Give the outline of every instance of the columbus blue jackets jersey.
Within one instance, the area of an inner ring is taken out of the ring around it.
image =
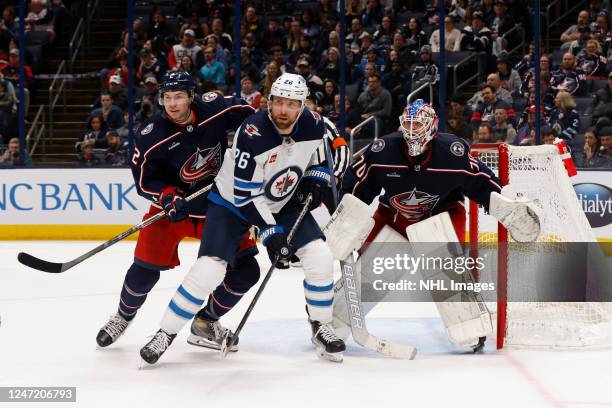
[[[289,137],[280,135],[269,118],[267,111],[259,111],[245,120],[237,133],[232,150],[227,152],[222,168],[215,181],[216,189],[210,196],[211,201],[231,207],[245,218],[250,224],[263,228],[267,225],[276,223],[273,214],[278,213],[291,198],[306,169],[326,161],[317,154],[317,150],[322,143],[326,131],[324,123],[319,115],[305,108]]]
[[[223,157],[228,145],[227,138],[227,131],[237,129],[245,118],[253,113],[254,109],[243,101],[233,97],[224,97],[220,94],[211,92],[203,95],[201,100],[196,98],[192,108],[194,115],[192,123],[181,127],[163,116],[159,116],[142,124],[136,135],[134,152],[131,163],[132,171],[139,194],[156,203],[161,192],[168,186],[174,186],[187,195],[213,182],[221,167]],[[190,205],[190,215],[196,217],[204,217],[206,210],[206,198],[202,196]]]
[[[488,209],[491,192],[501,192],[501,182],[487,166],[469,155],[469,146],[461,139],[451,134],[440,134],[429,143],[430,147],[420,162],[416,162],[407,154],[405,142],[401,134],[396,133],[374,141],[369,148],[346,172],[342,182],[341,190],[342,194],[351,193],[364,202],[371,203],[378,194],[380,203],[392,208],[411,222],[416,222],[442,211],[456,202],[463,204],[465,195]]]

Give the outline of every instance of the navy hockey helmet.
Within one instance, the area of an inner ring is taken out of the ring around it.
[[[194,95],[196,83],[188,72],[180,71],[168,71],[163,77],[159,89],[162,97],[165,92],[182,91],[186,91],[190,96]]]

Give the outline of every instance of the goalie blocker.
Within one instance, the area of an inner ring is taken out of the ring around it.
[[[344,272],[346,260],[352,258],[352,252],[362,247],[374,225],[371,207],[347,193],[324,230],[329,245],[335,258],[341,260]],[[454,344],[461,347],[470,346],[477,352],[484,346],[484,338],[492,332],[491,317],[484,303],[474,292],[465,293],[469,301],[457,302],[447,299],[436,304],[447,329],[449,340]],[[497,193],[491,193],[491,214],[498,218],[508,229],[516,240],[522,242],[536,240],[540,230],[540,210],[530,202],[512,200]],[[383,227],[372,242],[460,242],[457,235],[449,214],[445,212],[408,226],[403,236],[387,226]],[[361,291],[352,292],[353,300],[350,309],[347,305],[347,295],[344,287],[347,280],[345,275],[334,287],[334,327],[340,336],[348,337],[349,332],[363,336],[363,329],[359,329],[349,314],[355,307],[359,307],[359,318],[363,319],[376,304],[368,303],[365,308],[360,299],[354,299]],[[463,278],[471,281],[471,275],[468,271]],[[351,271],[359,272],[359,268],[351,267]],[[365,328],[365,333],[370,336],[369,332]],[[456,257],[456,253],[448,255]]]

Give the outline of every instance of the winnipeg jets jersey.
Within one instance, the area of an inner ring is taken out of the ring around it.
[[[374,141],[369,148],[345,173],[341,188],[342,193],[350,193],[368,204],[378,195],[381,204],[391,208],[411,222],[417,222],[439,212],[458,202],[463,204],[465,195],[482,205],[488,210],[490,193],[501,191],[501,183],[491,170],[480,161],[470,156],[469,147],[462,139],[450,134],[440,134],[430,142],[430,147],[419,163],[407,154],[406,144],[401,134],[396,133]]]
[[[239,213],[251,224],[263,228],[267,225],[276,223],[273,214],[278,213],[292,197],[301,178],[307,168],[320,164],[326,160],[317,154],[317,150],[323,141],[326,130],[320,115],[305,108],[291,134],[287,136],[280,135],[269,118],[267,111],[259,111],[245,120],[236,134],[232,150],[227,152],[222,168],[215,180],[216,190],[210,196],[211,201],[237,209]]]
[[[221,167],[222,160],[228,144],[226,132],[237,128],[245,118],[253,113],[254,109],[243,101],[233,97],[226,98],[219,94],[211,92],[203,95],[201,99],[196,98],[192,106],[193,122],[181,127],[162,115],[142,124],[136,134],[134,153],[131,162],[131,167],[138,193],[151,201],[157,202],[160,193],[168,186],[173,186],[188,195],[211,183]],[[190,215],[202,218],[206,212],[206,196],[202,196],[190,205]]]

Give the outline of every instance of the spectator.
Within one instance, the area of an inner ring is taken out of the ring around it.
[[[592,104],[589,108],[586,113],[592,115],[595,122],[604,117],[608,118],[612,117],[612,70],[608,75],[608,79],[607,84],[604,88],[598,89],[595,93]]]
[[[165,39],[172,35],[171,30],[168,26],[165,17],[161,11],[158,10],[154,12],[152,18],[152,22],[147,33],[148,39],[152,39],[157,37]]]
[[[486,83],[494,88],[497,99],[499,99],[509,104],[513,104],[513,99],[511,93],[506,89],[502,87],[501,81],[499,75],[495,73],[488,74]]]
[[[270,95],[271,87],[274,82],[281,74],[281,70],[279,66],[276,61],[271,61],[266,68],[266,77],[265,75],[262,91],[262,95]]]
[[[358,99],[358,103],[361,113],[361,119],[364,120],[371,116],[375,117],[378,123],[379,129],[385,129],[384,125],[385,125],[391,114],[392,104],[392,100],[391,95],[388,90],[382,88],[379,74],[376,73],[368,78],[368,90],[360,94]]]
[[[519,40],[514,33],[507,34],[507,38],[503,38],[509,31],[515,28],[516,24],[512,16],[508,13],[505,0],[495,0],[494,5],[494,15],[488,25],[491,29],[492,33],[491,38],[494,44],[493,48],[500,51],[508,48],[512,48]],[[499,52],[494,52],[495,55],[499,55]]]
[[[119,136],[120,136],[122,143],[126,143],[129,139],[129,112],[125,112],[124,115],[124,125],[119,128],[116,129]],[[139,124],[137,119],[134,115],[133,122],[133,127],[135,133]]]
[[[335,97],[339,92],[338,88],[336,84],[333,80],[328,79],[324,81],[323,91],[319,99],[314,100],[319,107],[320,114],[326,115],[334,109],[334,105]]]
[[[160,97],[159,92],[159,85],[157,80],[155,76],[150,75],[145,78],[144,83],[144,96],[149,96],[152,100],[156,102],[156,105]]]
[[[12,121],[13,117],[13,107],[15,103],[14,97],[5,85],[5,82],[0,80],[0,140],[2,140],[2,136],[6,137],[9,133],[10,125]]]
[[[124,89],[123,84],[121,77],[117,76],[111,76],[109,80],[109,84],[108,93],[111,97],[113,105],[117,106],[121,111],[126,110],[128,106],[127,91]],[[102,106],[100,102],[96,108]]]
[[[185,56],[181,57],[179,65],[177,65],[177,70],[186,72],[190,74],[192,78],[198,78],[199,75],[191,59],[188,55],[183,55]]]
[[[472,133],[471,129],[467,123],[462,115],[457,115],[451,114],[448,116],[447,127],[447,132],[455,135],[465,140],[466,142],[471,143],[472,141]]]
[[[297,62],[297,68],[296,73],[302,76],[306,81],[309,89],[311,93],[315,100],[321,99],[323,95],[323,82],[321,78],[311,72],[309,63],[306,59],[302,59]]]
[[[123,112],[118,106],[114,105],[110,93],[102,93],[100,97],[101,107],[93,110],[91,115],[101,114],[104,119],[105,123],[111,128],[115,129],[123,126]]]
[[[555,107],[552,112],[549,122],[550,127],[557,133],[558,137],[568,142],[572,141],[578,132],[580,124],[580,120],[579,113],[575,110],[576,104],[571,94],[565,91],[559,91],[554,99]]]
[[[562,50],[568,50],[570,46],[573,41],[578,40],[586,34],[589,30],[588,26],[590,21],[588,11],[584,10],[578,14],[577,20],[577,24],[571,26],[562,33],[560,39],[564,43],[560,46]]]
[[[363,58],[358,68],[358,74],[363,76],[366,63],[371,63],[375,64],[377,72],[381,72],[383,67],[385,63],[383,59],[379,55],[378,49],[375,45],[371,45],[367,50],[366,54],[366,58]]]
[[[509,91],[511,95],[519,95],[521,86],[521,80],[519,75],[517,71],[509,64],[508,55],[504,53],[497,57],[497,74],[501,82],[501,87]]]
[[[404,106],[406,97],[409,93],[411,80],[409,75],[406,71],[402,70],[399,60],[396,60],[391,63],[391,70],[387,73],[383,75],[382,82],[383,87],[391,92],[392,99],[394,102],[395,113],[399,115]]]
[[[52,11],[48,9],[47,0],[32,0],[29,7],[29,11],[26,16],[25,21],[32,24],[35,31],[47,31],[49,34],[49,43],[53,44],[56,35],[54,28],[55,19]]]
[[[496,142],[494,138],[493,129],[490,123],[481,123],[478,127],[478,131],[474,138],[474,143],[494,143]]]
[[[254,88],[253,80],[250,77],[246,76],[241,79],[241,92],[240,97],[246,101],[252,107],[257,110],[259,107],[260,100],[262,96],[261,93]]]
[[[280,25],[280,21],[274,17],[268,18],[268,23],[267,28],[264,32],[261,39],[260,44],[263,50],[267,52],[273,47],[278,46],[282,46],[282,40],[284,37],[284,33]]]
[[[158,103],[159,99],[153,99],[153,97],[149,95],[143,96],[140,106],[140,110],[136,113],[135,117],[138,122],[142,123],[149,119],[155,117],[158,113]]]
[[[9,140],[8,147],[0,157],[0,163],[16,165],[20,165],[20,143],[19,138],[15,137]],[[26,150],[24,164],[27,165],[31,164],[31,157]]]
[[[314,21],[314,17],[310,9],[306,8],[302,13],[300,19],[300,24],[302,32],[304,35],[310,38],[317,38],[320,33],[319,25]]]
[[[484,17],[482,12],[478,11],[473,13],[471,25],[467,26],[462,30],[461,45],[461,49],[464,51],[484,52],[490,54],[492,49],[491,42],[491,31],[484,24]]]
[[[472,111],[467,107],[467,103],[465,98],[461,93],[457,93],[452,95],[450,99],[450,108],[449,115],[452,115],[463,118],[463,122],[467,123],[471,119]]]
[[[427,36],[423,30],[420,21],[415,18],[411,18],[408,23],[408,24],[403,27],[403,33],[408,43],[408,46],[413,50],[420,50],[423,46],[428,44],[428,40]]]
[[[95,156],[94,149],[94,144],[84,144],[82,150],[79,154],[77,159],[79,165],[87,167],[96,166],[101,164],[101,159]]]
[[[600,132],[601,147],[595,154],[593,160],[593,167],[597,167],[609,169],[612,168],[612,126],[607,126],[602,128]]]
[[[584,89],[584,85],[586,77],[583,71],[576,68],[576,59],[574,55],[570,53],[565,53],[563,56],[562,63],[559,69],[551,72],[551,89],[556,92],[564,91],[570,94],[581,94]]]
[[[18,24],[15,20],[15,8],[9,5],[4,8],[2,14],[2,19],[0,22],[0,28],[9,32],[12,37],[17,37],[19,28]]]
[[[606,66],[608,62],[607,58],[600,53],[600,45],[596,40],[592,39],[587,41],[586,46],[577,56],[577,63],[576,65],[577,69],[582,71],[586,76],[599,77],[605,77],[606,73]]]
[[[317,66],[320,60],[319,53],[312,45],[312,39],[308,35],[302,34],[299,40],[299,45],[298,49],[291,54],[289,58],[290,62],[295,65],[297,61],[303,59],[307,59],[312,65]]]
[[[522,146],[523,145],[533,145],[535,142],[536,119],[535,110],[536,109],[535,105],[532,105],[526,109],[526,119],[523,125],[520,126],[517,135],[517,144]]]
[[[256,67],[261,67],[263,63],[264,58],[263,54],[261,50],[257,45],[256,37],[253,33],[249,32],[244,38],[243,43],[243,47],[247,49],[249,53],[251,60]],[[211,38],[216,39],[213,35]],[[223,60],[224,63],[229,62]],[[217,53],[217,58],[220,60]],[[219,50],[216,51],[219,52]]]
[[[75,151],[80,152],[85,145],[91,144],[102,143],[105,134],[107,130],[107,126],[102,115],[99,113],[92,113],[88,119],[87,128],[85,132],[79,141],[75,145]]]
[[[496,142],[501,142],[509,144],[513,144],[515,142],[517,133],[512,124],[508,123],[506,115],[506,109],[502,108],[495,109],[495,122],[493,128],[494,138]]]
[[[221,18],[214,18],[211,25],[212,32],[217,38],[219,43],[224,49],[228,50],[232,50],[232,37],[228,34],[224,32],[223,21]]]
[[[528,91],[530,86],[530,82],[535,80],[535,68],[529,68],[523,78],[521,88],[521,92],[524,96]],[[545,54],[540,57],[540,69],[541,75],[548,74],[549,76],[551,72],[550,69],[551,67],[550,56]]]
[[[391,51],[397,52],[400,61],[404,69],[408,69],[412,64],[415,60],[414,56],[410,48],[406,43],[404,36],[398,32],[393,35],[393,44]]]
[[[330,79],[337,83],[339,82],[340,78],[340,56],[338,48],[330,46],[327,50],[326,57],[322,60],[320,65],[317,71],[322,78]],[[345,78],[349,79],[349,69],[348,64],[345,64]]]
[[[254,83],[260,81],[260,77],[259,68],[252,62],[249,51],[246,47],[241,47],[240,56],[240,71],[241,78],[247,76],[252,79]],[[234,76],[233,72],[229,73],[232,80]]]
[[[579,152],[573,152],[572,156],[576,167],[585,168],[592,167],[594,155],[600,150],[601,144],[595,127],[591,127],[586,130],[585,135],[585,142],[583,150]]]
[[[461,41],[461,31],[455,28],[454,23],[452,17],[447,15],[444,20],[445,40],[445,50],[449,52],[456,52],[460,51]],[[429,43],[431,46],[433,52],[440,52],[440,30],[436,28],[433,32],[430,38]]]
[[[542,144],[547,145],[553,145],[556,138],[556,131],[548,126],[544,126],[541,128],[542,140]]]
[[[350,21],[357,19],[358,21],[364,10],[363,5],[362,5],[360,0],[348,0],[348,1],[346,5],[346,14],[345,12],[347,22]]]
[[[20,53],[18,48],[14,48],[10,50],[9,55],[8,64],[1,69],[1,73],[3,74],[4,78],[12,82],[15,87],[19,86],[19,59]],[[31,67],[27,65],[24,65],[25,79],[25,87],[29,89],[32,84],[33,75]]]
[[[521,77],[524,77],[530,69],[534,67],[535,51],[535,43],[531,42],[528,48],[528,52],[513,68],[518,72]]]
[[[286,38],[285,45],[284,43],[285,52],[289,53],[293,53],[298,50],[300,38],[303,36],[299,20],[292,20],[290,26],[290,30]]]
[[[382,18],[381,24],[373,35],[373,39],[376,44],[383,46],[392,44],[395,28],[392,16],[387,15]]]
[[[143,47],[144,43],[147,39],[147,33],[144,27],[143,20],[140,18],[135,18],[133,22],[133,29],[134,49],[140,49]]]
[[[188,55],[195,64],[196,68],[200,67],[204,64],[201,47],[195,43],[195,32],[191,29],[186,29],[182,35],[180,43],[173,46],[169,56],[168,64],[170,68],[174,69],[177,65],[183,55]]]
[[[256,36],[260,36],[263,30],[263,27],[259,17],[258,18],[257,12],[255,6],[251,5],[246,8],[244,19],[246,24],[247,32],[253,33]]]
[[[225,89],[226,80],[225,76],[226,72],[224,64],[217,60],[215,54],[215,50],[211,47],[206,47],[204,51],[205,62],[199,71],[199,76],[202,80],[211,82],[217,85],[217,87]]]
[[[494,123],[495,111],[499,108],[505,109],[507,113],[507,120],[512,121],[514,120],[515,114],[511,106],[496,97],[494,87],[490,85],[485,85],[482,91],[483,102],[478,104],[478,108],[473,111],[470,123],[475,130],[483,122],[490,123]]]
[[[351,130],[361,122],[361,119],[358,110],[354,107],[352,102],[349,98],[345,98],[345,126],[344,131],[346,135],[350,134]],[[341,95],[337,94],[334,99],[334,110],[328,113],[328,117],[340,130],[339,126],[340,108],[340,96]]]
[[[365,9],[361,15],[361,22],[364,27],[374,28],[380,23],[383,17],[384,10],[379,1],[380,0],[367,0]]]
[[[377,73],[375,64],[371,63],[367,63],[365,66],[364,71],[364,76],[357,81],[357,85],[359,93],[363,92],[366,92],[368,88],[368,79],[372,76]]]
[[[431,47],[428,45],[424,45],[420,50],[420,63],[414,66],[411,78],[411,83],[413,91],[424,83],[437,81],[438,75],[438,66],[433,63]]]
[[[120,78],[122,84],[128,84],[129,78],[128,53],[124,52],[120,52],[117,56],[118,66],[115,67],[108,71],[107,75],[108,81],[104,83],[107,88],[111,87],[110,86],[110,78],[114,76]]]
[[[262,97],[260,98],[258,110],[267,110],[269,103],[268,105],[269,100],[267,95],[262,95]]]
[[[139,54],[140,61],[140,65],[137,74],[137,78],[142,81],[150,74],[154,76],[158,82],[160,81],[167,69],[164,65],[162,65],[158,59],[149,51],[144,48]]]
[[[355,44],[358,48],[360,45],[360,40],[363,33],[364,32],[361,23],[360,19],[356,17],[351,20],[347,18],[346,22],[351,21],[350,32],[346,36],[346,43],[351,45],[351,47]]]
[[[117,131],[113,130],[109,130],[106,134],[106,144],[107,146],[105,154],[105,164],[116,166],[126,166],[128,163],[128,155],[127,148],[126,144],[122,142],[119,135]]]

